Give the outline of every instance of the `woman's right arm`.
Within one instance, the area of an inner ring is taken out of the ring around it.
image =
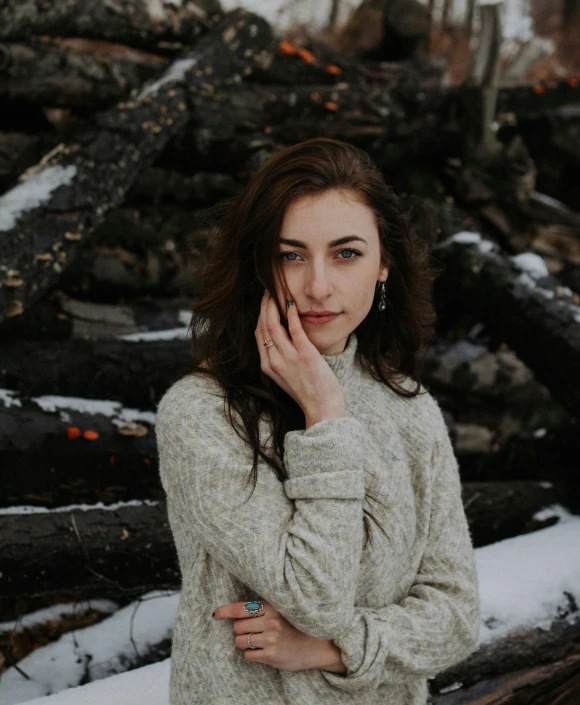
[[[168,500],[186,524],[186,530],[179,532],[179,541],[197,541],[228,571],[276,609],[299,630],[321,639],[336,639],[348,631],[354,616],[355,595],[363,542],[363,505],[365,490],[363,463],[364,447],[364,428],[356,418],[344,416],[322,420],[305,429],[287,433],[284,442],[284,461],[289,477],[281,484],[271,468],[259,461],[257,486],[251,495],[252,452],[225,418],[222,398],[208,392],[204,381],[191,377],[174,384],[159,403],[156,427],[160,474]]]

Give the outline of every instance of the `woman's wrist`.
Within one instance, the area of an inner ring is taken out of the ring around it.
[[[329,671],[337,673],[346,673],[346,668],[341,659],[341,650],[330,640],[324,640],[312,637],[306,650],[308,654],[308,668]]]

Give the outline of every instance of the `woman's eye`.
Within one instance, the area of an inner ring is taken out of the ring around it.
[[[339,257],[339,259],[345,259],[349,260],[351,259],[355,259],[360,256],[361,256],[361,252],[355,249],[351,248],[347,248],[340,251],[339,254],[342,254],[346,252],[350,254],[356,256],[343,257]],[[286,259],[286,261],[297,261],[295,258],[287,259],[287,255],[297,256],[297,253],[293,252],[284,252],[279,254],[281,259]]]

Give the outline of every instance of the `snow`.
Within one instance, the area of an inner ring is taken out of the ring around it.
[[[136,95],[136,100],[140,101],[149,96],[156,94],[161,87],[169,83],[182,81],[184,79],[186,72],[190,70],[197,63],[197,59],[192,58],[186,59],[179,59],[172,63],[165,73],[156,81],[145,87]]]
[[[43,624],[50,621],[57,620],[63,617],[82,613],[90,610],[94,610],[103,613],[113,613],[119,608],[118,604],[110,600],[96,599],[91,600],[84,600],[79,602],[60,604],[41,609],[26,615],[15,621],[4,622],[0,622],[0,633],[15,630],[21,630]]]
[[[70,184],[77,172],[76,166],[72,165],[65,167],[54,165],[34,172],[23,182],[13,188],[0,197],[0,231],[10,231],[15,225],[20,216],[48,201],[51,195],[58,187]]]
[[[0,388],[0,402],[2,402],[5,408],[9,408],[12,406],[21,407],[22,405],[21,400],[14,396],[18,393],[13,390],[2,388]]]
[[[79,509],[83,511],[87,511],[95,509],[100,509],[112,511],[116,510],[122,507],[133,506],[141,506],[145,504],[149,506],[157,505],[160,502],[152,500],[128,500],[130,501],[118,502],[106,505],[102,502],[98,502],[93,504],[74,504],[53,508],[31,505],[20,505],[0,508],[0,515],[13,514],[25,514],[55,512],[64,512]]]
[[[545,277],[549,275],[547,267],[543,258],[537,254],[530,252],[526,252],[511,257],[510,259],[520,271],[525,272],[534,279],[537,279]]]
[[[67,412],[72,411],[89,414],[99,414],[110,417],[112,423],[118,426],[125,425],[127,421],[144,421],[151,425],[155,425],[156,415],[153,411],[145,411],[124,407],[119,401],[91,399],[54,395],[44,395],[37,397],[32,397],[31,401],[35,403],[45,412],[52,412],[59,411],[63,421],[67,423],[71,420]],[[13,405],[21,406],[20,400],[13,398],[17,391],[0,388],[0,400],[8,408]]]
[[[569,609],[570,600],[580,603],[580,517],[571,515],[562,508],[561,512],[562,520],[550,527],[479,548],[475,551],[479,579],[481,600],[481,619],[479,643],[486,644],[514,632],[537,627],[547,628],[559,612]],[[580,617],[577,611],[575,617]]]
[[[8,668],[0,677],[0,700],[3,705],[11,705],[66,690],[79,684],[82,679],[101,681],[112,675],[126,671],[152,648],[171,638],[176,617],[180,592],[170,591],[153,591],[142,596],[139,600],[120,609],[97,624],[63,634],[58,640],[34,651],[18,662],[18,667],[28,675],[28,680],[14,667]],[[103,698],[102,702],[109,703],[118,702],[118,693],[114,698]]]
[[[130,637],[132,616],[133,639],[140,654],[172,635],[180,593],[154,591],[94,625],[62,636],[58,641],[38,649],[17,664],[33,679],[28,681],[12,667],[0,676],[0,700],[3,705],[25,702],[29,705],[101,705],[108,702],[117,705],[169,705],[169,659],[124,673],[118,673],[135,663],[135,649]],[[536,513],[535,519],[559,518],[553,526],[476,549],[475,554],[480,589],[481,611],[479,645],[490,643],[512,633],[535,627],[548,628],[551,621],[570,611],[570,604],[580,602],[580,517],[571,514],[561,505],[553,505]],[[86,667],[93,682],[78,687]],[[563,618],[570,622],[575,621],[580,615],[578,611]],[[461,685],[456,683],[448,689],[457,689]]]
[[[117,336],[118,339],[133,342],[140,342],[144,341],[149,342],[158,341],[181,340],[188,339],[188,327],[181,327],[179,328],[161,330],[141,332]]]

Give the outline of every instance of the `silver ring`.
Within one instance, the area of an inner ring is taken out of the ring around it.
[[[247,637],[247,641],[248,647],[251,649],[255,649],[259,647],[253,647],[250,642],[250,638],[252,634],[253,633],[248,633]]]
[[[263,344],[264,344],[265,347],[270,347],[276,344],[270,339],[266,339],[268,340],[265,340]]]

